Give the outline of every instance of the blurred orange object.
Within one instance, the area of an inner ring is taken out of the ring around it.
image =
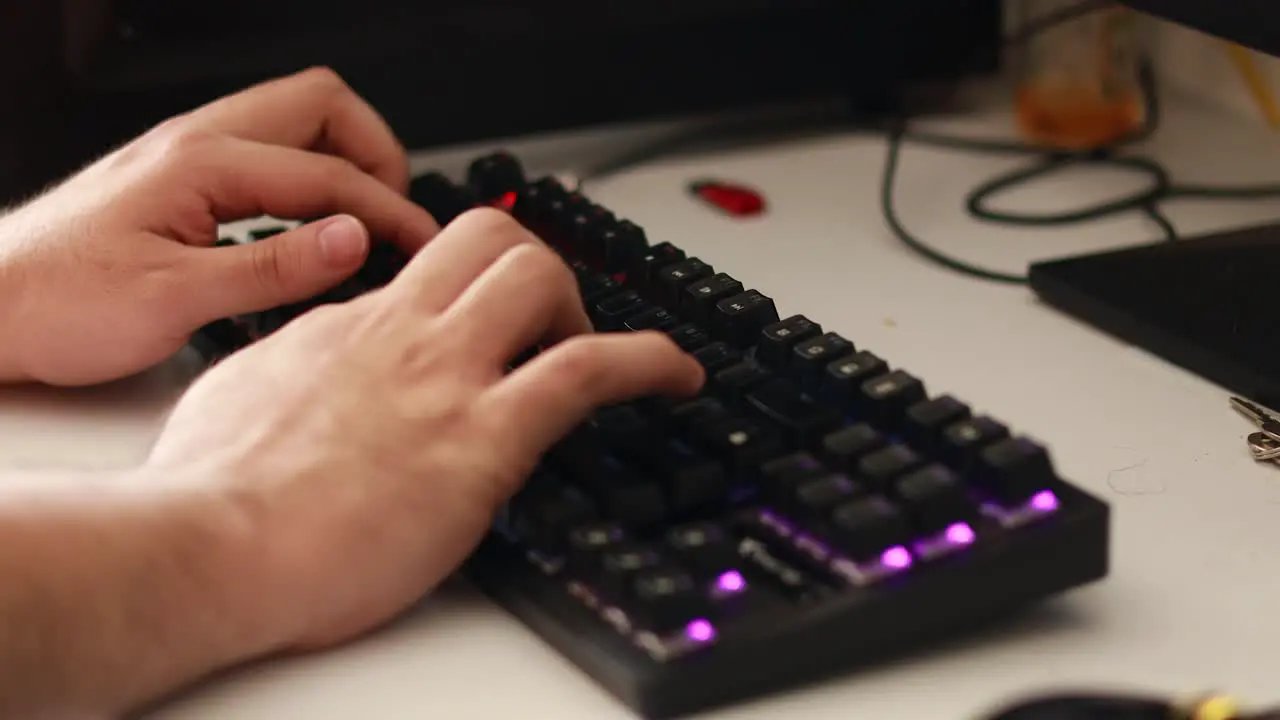
[[[1145,106],[1139,72],[1141,46],[1136,17],[1130,10],[1117,6],[1099,10],[1051,28],[1032,39],[1021,52],[1016,99],[1018,125],[1025,138],[1032,143],[1059,149],[1081,150],[1107,146],[1139,129],[1145,121]],[[1056,0],[1022,0],[1022,22],[1029,23],[1065,4]]]

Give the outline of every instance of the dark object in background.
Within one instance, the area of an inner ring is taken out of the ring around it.
[[[1014,703],[982,720],[1280,720],[1280,714],[1277,710],[1247,711],[1239,708],[1231,698],[1220,695],[1210,695],[1179,703],[1153,696],[1095,694],[1047,695]]]
[[[1280,226],[1265,226],[1188,239],[1179,243],[1162,243],[1037,263],[1030,268],[1030,287],[1049,305],[1195,373],[1233,393],[1272,407],[1280,402],[1280,315],[1273,311],[1271,299],[1280,268]]]
[[[1280,55],[1280,23],[1276,23],[1278,10],[1274,0],[1216,0],[1210,3],[1203,0],[1119,0],[1124,4],[1134,8],[1241,44],[1272,55]]]
[[[1033,265],[1030,274],[1031,287],[1049,305],[1195,373],[1229,391],[1271,406],[1280,400],[1280,320],[1266,309],[1271,306],[1276,273],[1280,268],[1280,226],[1276,224],[1209,234],[1182,242],[1082,255]],[[1124,0],[1125,4],[1273,54],[1280,54],[1280,9],[1273,0]],[[1189,193],[1184,189],[1183,196],[1248,196],[1248,190],[1238,192],[1205,190]],[[1275,191],[1262,189],[1256,196],[1265,197]]]
[[[950,78],[995,68],[999,55],[999,0],[879,3],[838,0],[661,0],[601,3],[591,0],[467,0],[458,2],[226,0],[214,3],[176,3],[166,0],[69,0],[41,2],[0,1],[0,135],[0,203],[30,191],[163,118],[265,78],[320,64],[333,66],[386,116],[406,145],[416,148],[586,125],[752,106],[789,99],[846,98],[861,113],[885,109],[907,81]]]

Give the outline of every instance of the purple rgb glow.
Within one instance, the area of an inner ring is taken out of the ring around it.
[[[692,640],[701,643],[709,642],[715,637],[716,631],[710,622],[704,619],[699,619],[693,621],[688,624],[685,630],[686,636]]]
[[[881,555],[881,564],[889,568],[897,570],[905,569],[912,564],[912,560],[910,552],[905,548],[901,546],[896,546],[888,549]]]
[[[726,593],[735,593],[743,591],[746,586],[746,582],[743,576],[738,571],[734,570],[726,572],[719,576],[716,585],[719,590]]]
[[[945,532],[945,537],[948,542],[954,545],[967,545],[973,543],[976,538],[975,532],[971,526],[966,523],[955,523],[947,528]]]
[[[1055,494],[1049,490],[1044,490],[1032,497],[1029,504],[1033,509],[1043,512],[1050,512],[1056,510],[1059,506],[1059,502]]]

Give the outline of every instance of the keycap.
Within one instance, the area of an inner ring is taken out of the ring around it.
[[[828,364],[836,359],[855,352],[853,343],[832,331],[801,342],[794,347],[788,367],[792,375],[807,389],[816,388],[821,372]]]
[[[614,520],[632,528],[646,527],[662,520],[667,516],[667,506],[662,488],[654,478],[643,475],[635,468],[618,457],[581,437],[571,436],[550,452],[551,460],[566,478],[592,499],[605,519]]]
[[[825,467],[809,452],[797,452],[767,461],[759,469],[760,484],[766,495],[779,502],[785,503],[793,494],[795,488],[803,482],[829,474],[829,470]]]
[[[249,234],[252,241],[261,241],[286,232],[288,228],[284,226],[272,226],[270,227],[260,228],[251,230]]]
[[[511,213],[516,219],[537,234],[541,230],[540,225],[548,221],[553,210],[553,203],[558,200],[562,202],[568,193],[561,183],[553,177],[545,177],[528,184],[518,192]]]
[[[1010,433],[1006,426],[988,416],[978,416],[947,426],[943,431],[938,449],[938,455],[945,463],[965,476],[981,449],[999,440],[1009,437]]]
[[[976,507],[970,497],[968,489],[954,472],[941,464],[931,463],[894,481],[892,492],[906,511],[916,528],[923,533],[938,533],[954,523],[971,521],[976,515]]]
[[[875,558],[886,549],[908,542],[911,538],[911,530],[908,520],[901,510],[884,496],[872,495],[848,502],[835,509],[832,514],[830,524],[834,541],[840,548],[853,559],[863,561]]]
[[[775,435],[756,423],[742,418],[731,418],[697,427],[695,431],[712,454],[724,460],[734,471],[737,477],[744,477],[752,470],[783,453],[784,447]]]
[[[597,576],[597,581],[603,590],[618,598],[626,597],[628,589],[637,576],[645,571],[657,568],[661,565],[663,559],[661,554],[654,548],[646,544],[632,543],[613,548],[603,553],[600,562],[600,572]]]
[[[597,518],[595,511],[589,503],[575,495],[559,492],[522,497],[514,503],[512,509],[512,522],[518,533],[533,547],[553,552],[563,550],[569,531]]]
[[[579,257],[595,267],[599,263],[598,244],[594,242],[594,231],[599,229],[601,223],[612,219],[612,213],[593,203],[579,192],[569,191],[550,200],[547,221],[543,225],[539,236],[571,255]]]
[[[727,470],[722,463],[693,447],[683,439],[658,435],[652,443],[646,445],[634,444],[627,459],[655,479],[664,489],[667,509],[675,516],[686,516],[695,511],[712,509],[724,505],[731,488]]]
[[[797,343],[822,335],[822,327],[803,315],[793,315],[784,320],[765,326],[761,331],[756,343],[756,358],[758,362],[776,371],[783,371],[790,362],[792,351]]]
[[[617,219],[610,211],[575,194],[569,196],[574,204],[561,231],[566,247],[571,248],[572,253],[588,261],[588,263],[606,273],[616,272],[617,268],[605,267],[606,237],[610,231],[617,223]]]
[[[859,407],[858,398],[861,386],[869,379],[887,374],[890,370],[885,360],[866,350],[835,359],[824,367],[819,383],[818,394],[847,411],[857,411]]]
[[[414,178],[410,183],[409,196],[414,202],[425,209],[442,227],[453,221],[457,217],[478,204],[478,200],[471,193],[469,189],[457,185],[440,173],[431,172]]]
[[[855,471],[860,460],[867,455],[884,447],[888,441],[882,434],[866,423],[858,423],[840,429],[828,434],[822,438],[818,451],[824,464],[838,471],[849,473]]]
[[[702,426],[731,418],[730,414],[721,401],[711,397],[701,397],[694,400],[677,404],[670,412],[668,416],[673,425],[675,431],[684,434],[692,433]]]
[[[764,382],[751,389],[746,398],[749,407],[778,428],[787,442],[798,447],[812,447],[818,444],[821,438],[840,427],[843,419],[838,411],[827,405],[821,404],[801,393],[792,382],[780,378]]]
[[[605,444],[616,447],[626,443],[630,438],[654,433],[651,422],[634,406],[623,404],[598,409],[587,421],[586,426],[594,432],[599,440]]]
[[[674,329],[678,323],[678,319],[664,308],[656,307],[651,307],[639,314],[631,317],[624,322],[624,329],[631,331],[638,331],[657,330],[668,331]]]
[[[902,370],[896,370],[886,375],[866,381],[860,387],[860,394],[856,403],[861,410],[879,426],[892,428],[900,428],[907,408],[926,399],[926,389],[922,381]]]
[[[668,242],[663,242],[650,246],[646,252],[633,259],[627,272],[628,283],[633,285],[642,292],[647,292],[658,271],[675,264],[686,259],[684,251]]]
[[[499,151],[477,158],[469,164],[467,172],[467,183],[481,203],[489,203],[509,193],[514,194],[527,184],[521,163],[509,152]]]
[[[941,437],[946,428],[970,416],[970,407],[948,394],[913,404],[907,410],[902,429],[903,437],[912,445],[926,452],[935,452],[941,441]]]
[[[362,285],[370,289],[380,288],[391,282],[407,264],[408,258],[395,246],[385,243],[376,243],[371,248],[365,262],[357,273],[356,277]]]
[[[801,520],[817,518],[832,510],[837,506],[863,493],[862,488],[848,477],[842,474],[828,474],[802,482],[795,487],[786,508]]]
[[[686,352],[692,352],[711,343],[711,336],[700,327],[691,323],[684,323],[668,330],[668,334],[679,347]]]
[[[708,344],[692,352],[692,356],[701,364],[708,375],[713,375],[721,370],[738,363],[741,359],[741,353],[735,349],[722,342],[717,341]]]
[[[890,481],[921,465],[924,459],[904,444],[892,443],[863,457],[857,463],[857,476],[868,481],[874,487],[880,489],[885,488]]]
[[[752,361],[748,360],[740,362],[718,371],[712,376],[709,390],[728,402],[733,403],[741,403],[745,397],[759,386],[773,378],[771,373]]]
[[[750,290],[717,301],[711,313],[709,324],[712,335],[739,347],[750,347],[764,328],[778,321],[778,314],[773,300],[756,290]]]
[[[580,281],[580,291],[584,306],[589,310],[606,299],[624,292],[623,288],[613,277],[593,274],[586,277]]]
[[[634,291],[626,290],[600,300],[591,311],[590,316],[597,330],[605,332],[624,330],[626,319],[642,313],[653,307]]]
[[[587,571],[594,571],[598,569],[601,556],[604,552],[629,540],[627,531],[621,524],[611,521],[595,521],[572,528],[567,535],[566,554],[570,561]]]
[[[826,589],[820,579],[797,563],[780,545],[758,537],[747,537],[739,540],[737,547],[742,570],[748,582],[759,587],[767,587],[793,602],[811,602],[827,594]]]
[[[704,614],[709,606],[709,599],[689,572],[673,567],[659,567],[638,572],[631,582],[630,602],[626,608],[640,625],[660,635],[664,635],[684,626],[693,619]]]
[[[739,560],[735,539],[723,525],[712,521],[701,521],[673,527],[667,534],[665,539],[668,546],[677,557],[709,573],[718,573],[733,567]]]
[[[639,226],[628,220],[620,220],[605,224],[599,237],[602,270],[610,273],[623,272],[639,257],[643,257],[649,248],[646,234]]]
[[[1000,440],[984,448],[979,454],[979,460],[973,474],[975,484],[992,494],[997,501],[1007,504],[1023,503],[1040,491],[1051,488],[1056,483],[1056,475],[1048,451],[1042,445],[1027,437],[1014,437]]]
[[[714,274],[714,268],[696,257],[687,259],[661,269],[655,272],[652,286],[653,300],[676,312],[680,309],[684,289],[691,284]]]
[[[725,273],[716,274],[693,282],[684,287],[681,295],[679,309],[681,316],[710,329],[711,316],[717,302],[721,299],[739,294],[744,290],[742,283]],[[719,338],[725,340],[729,338]]]
[[[235,352],[251,343],[253,339],[244,327],[231,319],[221,319],[205,325],[194,334],[191,341],[192,347],[199,353],[206,363],[212,363]]]

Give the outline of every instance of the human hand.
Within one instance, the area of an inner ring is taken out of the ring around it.
[[[499,506],[519,488],[542,454],[598,406],[646,395],[695,394],[705,379],[700,365],[662,333],[587,333],[590,329],[573,275],[561,259],[506,214],[482,208],[460,216],[412,260],[391,284],[343,304],[324,305],[210,369],[177,404],[142,472],[150,478],[196,478],[183,484],[233,510],[248,540],[235,576],[223,586],[237,596],[222,605],[237,609],[237,627],[255,626],[254,653],[326,646],[358,635],[408,607],[454,570],[479,542]],[[551,347],[507,375],[504,367],[524,350],[540,344]]]
[[[331,71],[315,69],[255,87],[167,121],[92,165],[49,192],[0,220],[0,379],[69,385],[107,381],[149,368],[180,349],[195,330],[214,319],[260,311],[312,297],[336,285],[359,269],[368,251],[371,235],[413,253],[440,230],[429,214],[405,197],[410,173],[404,151],[381,118]],[[215,247],[218,224],[265,214],[289,218],[335,215],[249,246]]]

